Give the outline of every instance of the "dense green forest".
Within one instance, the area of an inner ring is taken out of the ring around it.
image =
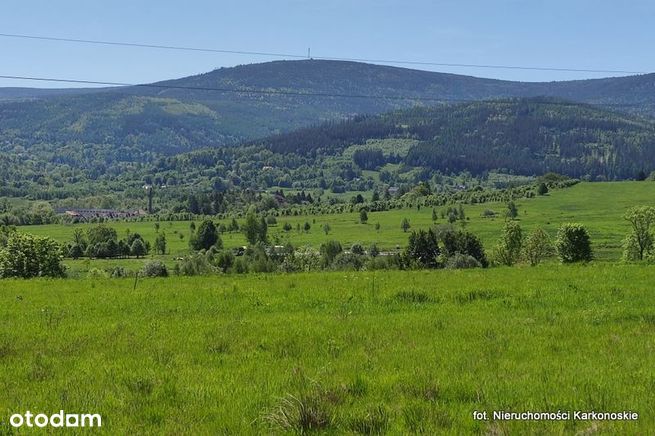
[[[249,204],[264,191],[311,191],[324,200],[352,191],[377,191],[381,196],[390,188],[400,196],[420,183],[427,183],[434,192],[482,187],[501,188],[518,183],[530,183],[533,178],[547,172],[557,172],[571,177],[592,180],[644,179],[655,167],[655,124],[648,119],[591,106],[544,98],[503,100],[412,108],[378,115],[358,116],[342,121],[333,121],[228,147],[211,147],[171,156],[152,152],[148,158],[131,156],[124,148],[75,142],[56,148],[46,143],[21,146],[7,139],[1,147],[5,157],[0,162],[0,196],[52,201],[56,207],[145,207],[143,184],[156,186],[156,208],[161,211],[198,213],[193,204],[196,196],[201,203],[226,204],[210,208],[213,213],[224,212],[228,204],[235,208]]]

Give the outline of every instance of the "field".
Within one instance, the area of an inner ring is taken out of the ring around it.
[[[645,266],[600,263],[583,266],[559,266],[496,268],[487,270],[225,276],[194,278],[145,279],[134,285],[134,279],[106,279],[3,281],[0,293],[0,435],[10,430],[7,421],[11,414],[27,410],[38,412],[101,413],[106,434],[240,434],[301,432],[313,425],[330,433],[448,433],[517,434],[544,433],[645,434],[655,426],[651,395],[655,384],[655,293],[655,269]],[[634,410],[640,414],[637,422],[580,421],[546,422],[474,421],[472,411]]]
[[[539,225],[554,236],[559,225],[564,222],[578,222],[586,225],[590,232],[597,260],[616,261],[620,258],[622,241],[628,231],[628,224],[622,217],[626,210],[635,205],[655,205],[655,182],[608,182],[603,183],[581,183],[570,188],[553,191],[545,196],[515,201],[519,209],[519,219],[526,232]],[[408,218],[413,229],[426,228],[432,225],[432,208],[424,207],[420,210],[408,209],[369,213],[368,224],[359,224],[359,213],[279,217],[277,226],[270,227],[269,235],[280,244],[290,241],[294,246],[311,245],[317,248],[322,243],[331,239],[339,240],[345,248],[358,241],[366,247],[375,241],[384,250],[393,250],[406,244],[408,235],[402,231],[400,224],[403,218]],[[483,218],[481,213],[488,208],[502,215],[506,206],[500,202],[463,206],[467,217],[466,228],[480,236],[489,251],[499,237],[504,222],[503,218]],[[170,265],[174,263],[173,258],[185,255],[188,251],[188,241],[190,234],[190,222],[161,222],[159,231],[166,232],[169,254],[160,258]],[[73,275],[84,275],[91,267],[104,268],[120,264],[132,269],[138,269],[145,259],[130,259],[126,260],[65,261]],[[49,225],[21,227],[21,231],[50,236],[61,242],[70,242],[76,227],[86,228],[88,224],[75,225]],[[127,231],[137,232],[153,243],[156,236],[154,222],[117,222],[109,224],[116,228],[120,237],[125,236]],[[239,232],[222,234],[222,238],[226,248],[246,245],[245,237]],[[306,221],[311,225],[310,231],[296,231],[297,225],[303,226]],[[282,230],[284,222],[289,222],[294,229],[287,233]],[[325,222],[331,226],[330,234],[326,235],[323,230]],[[443,224],[447,221],[439,216],[437,223]],[[380,223],[380,229],[376,231],[376,223]],[[438,213],[445,208],[437,208]]]

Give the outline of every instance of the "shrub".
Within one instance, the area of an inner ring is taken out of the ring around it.
[[[77,259],[83,256],[85,254],[84,253],[81,246],[77,244],[73,244],[70,248],[68,252],[68,257],[72,258],[73,259]]]
[[[304,271],[304,272],[320,270],[322,261],[321,254],[316,250],[311,247],[302,247],[295,252],[289,253],[284,259],[280,266],[280,270],[286,272]]]
[[[111,278],[121,278],[126,277],[130,275],[128,271],[124,268],[120,266],[115,267],[108,270],[108,273]]]
[[[593,256],[589,234],[584,226],[580,224],[567,223],[562,225],[558,231],[556,242],[557,255],[562,263],[570,263],[584,261],[591,261]]]
[[[179,274],[186,276],[205,275],[214,272],[212,266],[204,254],[197,253],[185,258],[181,262],[177,264],[176,270],[179,270]]]
[[[526,239],[523,249],[523,254],[530,264],[530,265],[535,266],[542,262],[546,258],[553,255],[554,249],[547,233],[542,228],[535,228]]]
[[[364,268],[367,270],[383,270],[400,269],[402,265],[401,261],[400,256],[396,255],[389,256],[381,256],[370,258],[365,264]]]
[[[230,251],[222,251],[215,256],[214,261],[215,265],[224,273],[228,272],[234,264],[235,258],[234,254]]]
[[[369,246],[368,254],[372,257],[376,257],[380,255],[380,251],[376,243],[372,243],[370,247]]]
[[[146,262],[141,271],[141,275],[148,277],[168,277],[168,272],[167,268],[163,262],[156,260]]]
[[[38,277],[63,277],[65,274],[65,267],[61,262],[63,258],[63,249],[57,242],[50,238],[36,236],[15,232],[7,238],[6,246],[0,249],[0,278],[15,277],[25,278]]]
[[[494,260],[500,264],[510,266],[515,264],[518,260],[521,254],[523,239],[522,231],[520,226],[517,222],[511,221],[507,221],[503,229],[502,235],[497,244],[494,251]]]
[[[477,259],[472,256],[465,254],[459,253],[455,253],[454,255],[448,258],[446,262],[445,267],[449,269],[459,269],[478,268],[484,266]]]
[[[246,259],[242,256],[237,258],[236,259],[234,264],[233,271],[234,272],[238,274],[243,274],[248,273],[248,263]]]
[[[352,245],[350,252],[353,254],[360,255],[364,255],[365,253],[364,249],[362,245],[358,243],[356,243]]]
[[[322,261],[324,266],[329,266],[333,261],[337,255],[343,251],[341,244],[337,241],[331,240],[333,241],[328,241],[324,243],[320,246],[320,250]]]
[[[488,265],[488,261],[481,240],[475,235],[469,232],[458,230],[454,230],[452,226],[444,226],[439,229],[438,233],[442,242],[446,258],[452,257],[456,254],[460,254],[472,257],[476,260],[479,265],[486,268]]]
[[[344,253],[342,252],[337,255],[331,265],[331,268],[335,270],[346,271],[357,271],[361,269],[364,263],[362,256],[356,254],[350,253]]]
[[[87,273],[87,277],[90,278],[108,278],[110,274],[106,271],[99,268],[91,268]]]

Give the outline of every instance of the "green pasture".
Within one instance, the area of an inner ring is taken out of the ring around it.
[[[647,434],[655,427],[652,394],[655,383],[655,269],[647,266],[600,264],[583,265],[398,272],[323,273],[152,279],[139,280],[134,291],[134,279],[3,280],[0,287],[0,434],[9,434],[8,418],[15,412],[101,413],[104,434],[279,434],[305,431],[311,426],[329,434],[383,433],[396,434]],[[472,411],[637,411],[637,422],[580,421],[546,422],[474,421]],[[525,204],[546,204],[550,199],[539,199]],[[529,206],[527,217],[538,215]],[[595,221],[599,230],[608,222]],[[569,193],[561,192],[560,205]]]
[[[519,220],[526,232],[538,226],[545,228],[553,237],[560,224],[566,222],[580,222],[588,227],[596,255],[599,260],[616,260],[620,258],[622,241],[628,230],[628,224],[622,217],[626,210],[635,205],[655,205],[655,183],[647,182],[579,183],[568,189],[555,190],[544,196],[516,201],[519,211]],[[424,207],[420,209],[408,209],[369,213],[368,224],[360,224],[358,213],[278,217],[278,224],[268,229],[274,243],[283,244],[290,241],[294,246],[311,245],[315,247],[330,239],[339,240],[346,248],[358,241],[366,246],[375,242],[384,250],[393,250],[406,244],[408,235],[402,231],[400,224],[404,217],[409,220],[413,229],[426,228],[432,225],[432,208]],[[502,203],[487,203],[463,206],[468,219],[464,226],[481,237],[488,251],[492,248],[498,238],[504,222],[502,216],[507,206]],[[169,261],[187,253],[190,233],[190,222],[160,222],[160,232],[166,233],[169,255],[164,259]],[[74,228],[86,228],[89,224],[72,225],[49,225],[21,227],[21,231],[50,236],[61,242],[71,241]],[[153,243],[156,236],[154,222],[114,222],[109,224],[116,228],[120,238],[128,232],[137,232]],[[226,233],[221,236],[226,248],[247,244],[242,233]],[[482,213],[487,209],[500,213],[498,218],[483,218]],[[296,230],[298,225],[302,228],[306,222],[312,227],[308,232]],[[436,224],[444,224],[447,220],[440,218],[442,207],[437,209],[439,217]],[[294,228],[287,233],[282,228],[286,221]],[[81,265],[79,261],[67,261],[74,269]],[[323,229],[323,224],[329,224],[331,231],[326,235]],[[143,260],[122,262],[141,264]],[[381,227],[376,231],[376,222]]]

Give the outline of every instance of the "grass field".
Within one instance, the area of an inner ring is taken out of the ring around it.
[[[540,225],[553,236],[560,224],[566,222],[579,222],[586,225],[590,232],[596,259],[617,261],[620,257],[622,241],[628,231],[628,224],[622,217],[626,210],[637,205],[655,205],[655,182],[607,182],[603,183],[581,183],[570,188],[553,191],[545,196],[517,201],[520,222],[526,232]],[[415,209],[396,210],[369,213],[368,224],[359,224],[359,213],[288,217],[279,217],[277,226],[270,227],[269,234],[278,238],[280,244],[290,240],[295,246],[310,245],[316,247],[330,239],[339,240],[346,248],[356,242],[363,243],[365,247],[376,241],[384,250],[406,245],[408,235],[399,227],[403,218],[409,219],[413,229],[426,228],[432,225],[432,209],[424,207],[420,211]],[[465,205],[464,210],[469,219],[465,227],[481,237],[488,251],[492,248],[499,236],[504,222],[504,218],[482,218],[482,213],[486,208],[500,213],[504,212],[505,203],[487,203],[477,205]],[[159,230],[166,233],[170,255],[161,259],[172,265],[174,258],[188,253],[189,222],[162,222]],[[21,231],[50,236],[62,242],[71,241],[75,227],[86,228],[87,224],[75,225],[49,225],[20,227]],[[65,262],[74,274],[84,274],[93,264],[102,269],[107,265],[120,264],[132,269],[139,269],[145,260],[130,259],[118,261],[94,261],[90,264],[83,260]],[[156,236],[154,222],[116,222],[109,224],[116,228],[120,237],[125,236],[127,231],[137,232],[153,243]],[[247,244],[242,233],[227,233],[222,235],[225,247],[235,247]],[[297,224],[303,226],[306,221],[312,226],[310,232],[296,231]],[[285,233],[281,228],[286,221],[294,227],[292,231]],[[331,230],[327,236],[322,229],[324,223],[330,224]],[[380,230],[376,231],[376,223],[380,223]],[[440,217],[437,223],[446,223]]]
[[[330,433],[563,434],[648,434],[655,426],[651,395],[655,386],[655,293],[655,270],[648,266],[598,264],[593,265],[502,268],[484,270],[227,276],[141,280],[133,291],[134,279],[110,279],[3,281],[0,287],[0,434],[7,434],[9,415],[27,410],[38,412],[101,413],[106,434],[247,434],[300,431],[311,423]],[[509,422],[472,420],[473,411],[633,410],[641,414],[638,422]]]

